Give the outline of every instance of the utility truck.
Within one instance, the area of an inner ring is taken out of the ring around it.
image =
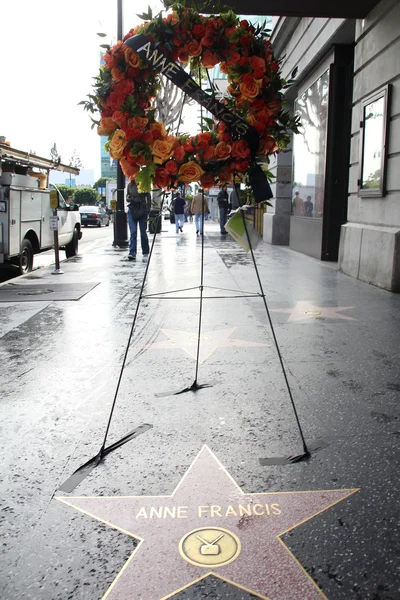
[[[65,250],[67,258],[75,256],[78,252],[78,241],[82,238],[80,215],[78,205],[68,205],[58,188],[49,183],[49,172],[53,169],[79,175],[79,169],[10,147],[7,143],[0,143],[0,267],[14,267],[22,274],[32,271],[34,254],[50,249],[54,246],[54,232],[50,227],[51,219],[54,228],[54,217],[57,216],[58,236],[58,245]],[[49,204],[52,189],[52,205]]]

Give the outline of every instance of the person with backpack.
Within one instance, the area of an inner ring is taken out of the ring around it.
[[[147,221],[151,206],[151,197],[150,193],[140,193],[135,180],[130,180],[127,189],[128,215],[128,220],[130,236],[128,260],[135,261],[137,250],[137,229],[139,224],[143,260],[147,260],[149,253],[149,243],[147,233]]]

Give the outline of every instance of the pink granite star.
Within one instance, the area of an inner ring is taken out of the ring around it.
[[[352,309],[355,307],[322,307],[314,305],[309,301],[298,301],[294,308],[276,308],[270,309],[270,312],[286,313],[290,314],[287,322],[294,322],[312,319],[332,319],[353,320],[357,320],[347,315],[341,313],[343,311]]]
[[[211,574],[262,598],[272,600],[320,600],[324,595],[281,540],[282,535],[354,493],[355,489],[318,491],[257,493],[249,494],[243,492],[208,447],[204,446],[171,496],[83,497],[57,497],[58,500],[140,541],[138,545],[104,596],[109,600],[158,600],[167,598]]]

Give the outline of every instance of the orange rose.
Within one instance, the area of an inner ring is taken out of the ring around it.
[[[230,156],[231,152],[231,146],[225,142],[219,142],[216,146],[214,152],[214,156],[216,160],[224,160],[228,158]]]
[[[243,97],[249,100],[253,100],[254,99],[258,96],[260,90],[260,86],[259,81],[255,80],[251,83],[248,83],[242,82],[239,87]]]
[[[133,164],[126,158],[121,158],[120,161],[120,165],[122,170],[124,174],[127,178],[131,178],[136,176],[140,169],[139,165]]]
[[[200,166],[197,162],[193,161],[189,161],[181,166],[178,174],[179,180],[185,183],[189,183],[194,182],[199,180],[204,173],[203,169]]]
[[[119,159],[122,157],[124,149],[127,144],[126,136],[122,128],[115,131],[111,140],[109,143],[109,152],[111,157],[115,159]]]
[[[169,135],[165,138],[168,142],[172,143],[172,146],[174,150],[178,147],[179,143],[179,138],[175,136],[171,135]]]
[[[215,179],[213,175],[209,173],[205,173],[200,179],[200,184],[203,189],[209,189],[215,186]]]
[[[213,159],[214,157],[214,149],[216,149],[212,146],[208,146],[204,151],[203,154],[203,158],[204,162],[207,162]]]
[[[148,118],[136,116],[137,117],[133,117],[128,120],[128,127],[132,128],[139,129],[142,131],[144,130],[148,123]]]
[[[160,122],[155,122],[150,124],[150,130],[153,131],[153,130],[158,131],[161,135],[161,136],[165,137],[167,134],[164,124]]]
[[[157,164],[162,164],[172,155],[173,151],[173,142],[168,141],[159,139],[154,142],[152,149],[153,154],[154,158],[154,162]]]
[[[100,125],[97,130],[99,135],[103,136],[107,136],[111,133],[117,128],[117,124],[116,123],[112,118],[113,117],[104,117],[100,119]]]
[[[195,41],[191,42],[189,42],[187,46],[187,50],[190,57],[191,56],[196,57],[200,55],[202,51],[202,45]]]
[[[232,157],[245,159],[250,157],[251,152],[247,142],[244,140],[237,140],[232,143]]]
[[[134,68],[139,68],[140,62],[140,58],[138,54],[135,51],[128,47],[126,47],[125,52],[125,60],[128,65]]]

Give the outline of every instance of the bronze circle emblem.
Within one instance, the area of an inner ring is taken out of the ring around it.
[[[239,538],[233,533],[224,528],[214,527],[202,527],[194,530],[186,534],[181,540],[179,544],[179,550],[181,555],[185,560],[194,565],[204,567],[220,567],[228,564],[237,558],[241,550],[241,544]]]

